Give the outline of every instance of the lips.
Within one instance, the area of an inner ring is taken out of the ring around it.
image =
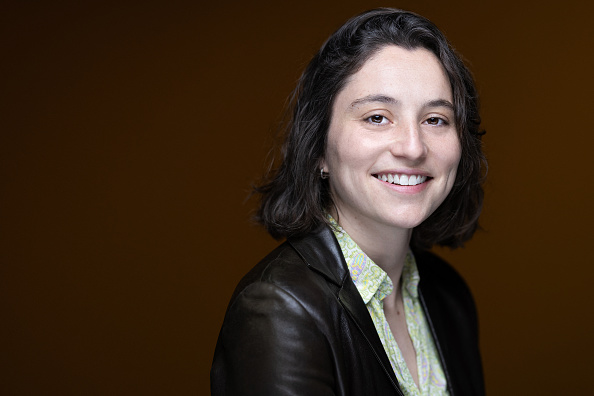
[[[372,175],[380,180],[393,184],[407,186],[412,186],[424,183],[429,177],[422,175],[417,175],[395,174],[388,173],[384,174],[378,174]]]

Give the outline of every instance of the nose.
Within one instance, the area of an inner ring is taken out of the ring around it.
[[[418,161],[424,158],[427,153],[427,146],[420,125],[415,122],[409,122],[398,127],[395,130],[391,146],[391,152],[394,156],[408,159],[412,161]]]

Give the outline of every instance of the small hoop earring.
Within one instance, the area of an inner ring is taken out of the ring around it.
[[[328,172],[324,172],[324,168],[321,168],[320,171],[320,175],[321,179],[328,179],[329,175],[329,173]]]

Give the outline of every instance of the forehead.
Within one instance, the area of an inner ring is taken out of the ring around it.
[[[391,45],[382,48],[372,55],[357,72],[350,76],[337,98],[337,102],[346,97],[374,95],[379,94],[389,96],[401,101],[423,101],[441,99],[452,102],[452,92],[448,77],[442,65],[436,56],[427,49],[419,48],[410,50],[395,45]]]

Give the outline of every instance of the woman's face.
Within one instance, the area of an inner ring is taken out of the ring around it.
[[[367,231],[386,231],[390,228],[411,229],[422,222],[440,206],[452,188],[461,154],[461,148],[455,124],[452,92],[447,75],[435,55],[424,49],[409,50],[396,46],[386,46],[369,58],[360,70],[349,78],[343,90],[339,92],[333,105],[326,152],[322,165],[329,174],[330,189],[341,224]]]

